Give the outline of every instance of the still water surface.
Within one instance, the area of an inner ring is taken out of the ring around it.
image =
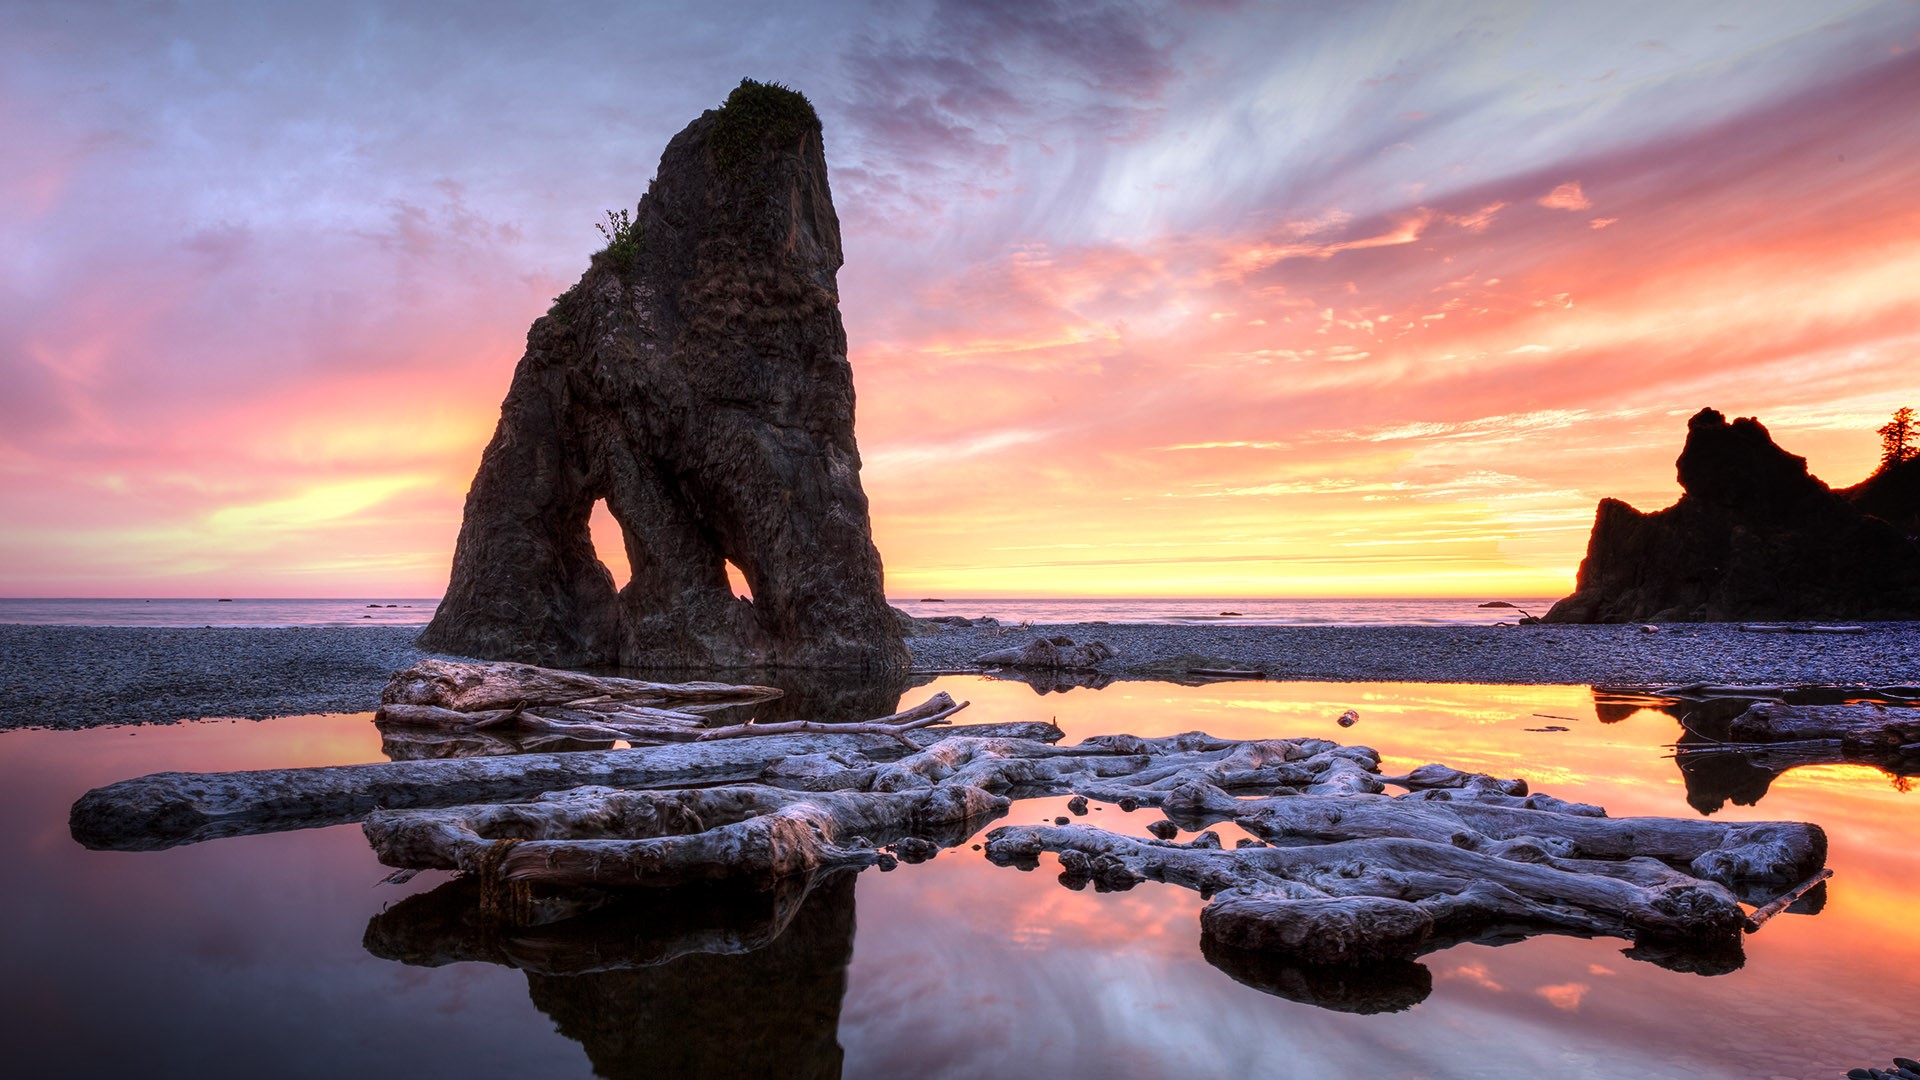
[[[502,941],[461,922],[461,886],[436,873],[388,887],[356,826],[227,839],[155,853],[86,852],[67,835],[66,807],[88,787],[163,769],[263,768],[381,760],[380,740],[367,715],[0,735],[0,857],[9,870],[0,901],[0,1020],[11,1076],[661,1076],[665,1075],[922,1076],[1829,1077],[1920,1050],[1920,799],[1877,768],[1840,764],[1686,783],[1663,747],[1679,728],[1658,710],[1599,709],[1586,688],[1389,684],[1242,683],[1194,687],[1140,682],[1040,696],[1024,684],[964,676],[932,685],[973,701],[970,720],[1058,720],[1072,740],[1102,731],[1157,735],[1200,729],[1230,737],[1314,735],[1376,746],[1389,773],[1432,760],[1533,781],[1536,790],[1607,806],[1612,814],[1694,815],[1717,804],[1717,819],[1809,819],[1827,827],[1835,876],[1819,914],[1781,916],[1746,941],[1744,966],[1721,975],[1684,974],[1622,956],[1623,942],[1540,937],[1498,948],[1468,944],[1427,957],[1432,992],[1403,1012],[1358,1016],[1264,993],[1209,965],[1200,953],[1196,894],[1152,882],[1125,893],[1072,892],[1058,885],[1050,858],[1034,873],[994,867],[965,847],[887,874],[871,870],[819,887],[776,941],[746,955],[690,954],[666,961],[639,919],[591,924],[566,939]],[[1140,835],[1158,813],[1105,807],[1092,821]],[[1017,803],[1007,822],[1037,822],[1062,812],[1059,799]],[[1340,730],[1332,718],[1352,706],[1362,723]],[[725,922],[715,909],[671,917]]]

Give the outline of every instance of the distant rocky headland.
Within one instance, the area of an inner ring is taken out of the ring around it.
[[[1574,593],[1555,604],[1545,617],[1548,622],[1593,623],[1638,621],[1895,620],[1920,617],[1920,459],[1891,462],[1857,486],[1836,491],[1808,472],[1806,460],[1779,448],[1757,418],[1732,420],[1709,407],[1692,416],[1677,467],[1683,495],[1673,506],[1647,514],[1615,499],[1602,499]]]

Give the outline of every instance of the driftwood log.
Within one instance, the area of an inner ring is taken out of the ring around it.
[[[752,781],[775,761],[819,752],[849,752],[877,761],[901,756],[906,750],[895,736],[870,734],[783,735],[614,750],[388,762],[357,765],[218,773],[158,773],[93,789],[76,801],[70,813],[70,830],[77,841],[93,849],[150,850],[230,836],[358,822],[376,808],[429,807],[521,799],[589,784],[625,788],[656,788]],[[1059,730],[1046,722],[910,729],[905,736],[916,746],[931,745],[950,733],[1039,739],[1060,738]]]
[[[458,662],[427,658],[394,675],[382,693],[381,704],[430,705],[462,712],[519,707],[560,706],[584,708],[600,704],[621,703],[641,705],[726,704],[764,700],[782,696],[777,688],[710,682],[662,683],[589,675],[584,673],[512,663]]]
[[[768,701],[782,696],[781,689],[714,682],[658,683],[507,663],[458,662],[427,658],[391,676],[374,719],[384,732],[402,728],[426,729],[463,737],[476,732],[595,741],[647,743],[693,740],[708,726],[703,713],[736,705]]]
[[[1238,742],[1195,733],[1156,739],[1099,736],[1067,749],[1029,738],[981,738],[956,733],[900,760],[888,762],[855,750],[798,753],[767,761],[751,785],[685,789],[620,792],[605,788],[557,794],[532,804],[463,806],[433,812],[381,811],[368,816],[365,829],[380,861],[394,867],[455,869],[492,874],[503,882],[534,881],[557,884],[658,885],[723,878],[758,880],[838,866],[886,861],[878,848],[898,838],[958,842],[1007,809],[1009,796],[1026,797],[1079,791],[1129,807],[1156,802],[1183,775],[1240,788],[1292,785],[1320,792],[1378,788],[1366,767],[1378,764],[1374,752],[1315,739]],[[687,772],[684,785],[715,779],[712,769]],[[539,840],[535,859],[507,849]],[[692,753],[723,744],[696,744],[670,749]],[[754,748],[797,736],[775,736],[747,743]]]
[[[986,853],[996,863],[1032,869],[1043,852],[1059,856],[1063,885],[1123,889],[1148,880],[1185,885],[1212,899],[1202,914],[1202,936],[1230,949],[1277,955],[1308,965],[1347,965],[1410,960],[1429,951],[1486,935],[1547,932],[1616,936],[1677,946],[1724,946],[1755,925],[1740,907],[1737,889],[1792,885],[1820,871],[1827,847],[1819,827],[1788,822],[1730,825],[1662,819],[1607,819],[1588,807],[1539,796],[1519,797],[1476,788],[1376,795],[1239,800],[1205,784],[1183,784],[1165,803],[1173,820],[1232,820],[1269,844],[1225,850],[1211,831],[1188,843],[1127,837],[1084,825],[1008,826],[989,834]]]
[[[1059,856],[1064,885],[1125,888],[1147,879],[1187,885],[1213,900],[1202,917],[1203,935],[1226,951],[1252,952],[1310,966],[1403,962],[1458,941],[1548,932],[1629,937],[1651,952],[1736,947],[1740,931],[1756,927],[1739,902],[1745,892],[1759,904],[1822,870],[1827,840],[1817,825],[1607,818],[1599,808],[1528,793],[1524,783],[1428,765],[1399,777],[1381,777],[1376,752],[1317,739],[1233,741],[1194,733],[1166,738],[1097,737],[1067,748],[1025,740],[951,737],[898,761],[881,763],[855,754],[806,754],[773,763],[756,784],[640,793],[587,788],[521,804],[374,813],[363,827],[380,861],[394,867],[466,870],[495,890],[547,886],[680,886],[699,881],[763,881],[925,856],[962,842],[1017,798],[1074,794],[1131,809],[1153,805],[1187,828],[1230,819],[1261,840],[1228,852],[1211,831],[1188,843],[1141,839],[1082,824],[996,828],[985,843],[991,861],[1031,869],[1043,852]],[[1397,797],[1380,793],[1388,783],[1412,789]]]

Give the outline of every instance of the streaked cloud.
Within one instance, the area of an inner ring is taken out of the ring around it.
[[[1873,426],[1910,397],[1920,334],[1920,133],[1910,121],[1920,67],[1884,47],[1920,32],[1911,4],[1716,6],[1640,10],[1630,35],[1602,8],[1401,4],[1185,5],[929,2],[916,5],[736,3],[651,12],[610,5],[532,26],[503,8],[370,3],[243,11],[18,7],[0,65],[0,386],[0,594],[438,592],[467,486],[530,323],[582,270],[602,211],[636,202],[665,140],[746,74],[803,88],[820,108],[848,258],[840,279],[875,528],[894,588],[930,592],[1278,595],[1556,593],[1569,585],[1599,496],[1664,505],[1686,415],[1703,405],[1761,418],[1828,481],[1850,484],[1874,464]]]

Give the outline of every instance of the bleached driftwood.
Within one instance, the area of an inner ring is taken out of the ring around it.
[[[769,764],[756,785],[676,791],[560,793],[531,804],[467,806],[432,812],[383,811],[369,816],[364,829],[383,863],[396,867],[482,870],[507,881],[615,885],[671,885],[686,880],[737,878],[755,880],[846,864],[883,861],[877,848],[903,835],[931,841],[952,822],[978,824],[1005,811],[1006,799],[1078,792],[1131,807],[1156,803],[1184,780],[1203,780],[1241,789],[1295,788],[1320,792],[1361,790],[1379,785],[1366,771],[1378,761],[1373,751],[1317,739],[1236,741],[1193,733],[1162,738],[1096,737],[1068,749],[1022,738],[948,737],[898,761],[882,762],[857,752],[797,754]],[[523,845],[535,838],[548,843],[528,855],[495,851],[497,845]],[[867,841],[853,846],[840,842],[852,836]]]
[[[594,784],[628,788],[659,788],[755,780],[770,764],[785,758],[828,751],[855,753],[874,760],[894,759],[905,751],[897,739],[882,735],[814,734],[662,745],[619,750],[387,762],[358,765],[219,773],[158,773],[97,788],[80,797],[70,812],[70,830],[79,843],[94,849],[149,850],[229,836],[357,822],[376,808],[430,807],[531,798],[547,792]],[[1058,729],[1046,723],[1014,723],[911,730],[906,736],[917,746],[929,745],[951,733],[1043,739],[1061,737]]]
[[[1754,926],[1733,889],[1755,882],[1799,880],[1817,871],[1825,859],[1826,837],[1816,826],[1793,823],[1718,824],[1667,819],[1607,819],[1590,808],[1540,796],[1519,797],[1482,790],[1439,790],[1396,796],[1285,797],[1243,802],[1203,783],[1182,786],[1168,802],[1170,817],[1233,821],[1273,845],[1222,850],[1213,832],[1185,844],[1123,836],[1085,825],[1001,827],[990,834],[985,848],[994,862],[1031,868],[1043,851],[1059,855],[1064,884],[1118,889],[1151,879],[1192,887],[1213,900],[1202,913],[1202,936],[1235,950],[1251,950],[1311,965],[1359,964],[1407,959],[1496,929],[1600,935],[1691,945],[1725,941]]]
[[[647,705],[740,703],[767,700],[782,696],[778,688],[710,682],[663,683],[588,675],[584,673],[512,663],[458,662],[427,658],[394,675],[380,697],[382,705],[427,705],[468,713],[486,710],[556,706],[583,708],[621,704]]]
[[[693,740],[702,742],[741,737],[807,733],[818,734],[860,734],[883,735],[900,741],[911,750],[918,747],[905,736],[908,732],[948,722],[953,715],[969,706],[969,702],[955,702],[946,692],[940,692],[922,704],[888,716],[851,724],[834,724],[815,721],[788,721],[764,724],[749,723],[702,730]]]
[[[948,738],[902,760],[882,764],[851,754],[799,756],[775,763],[757,784],[675,791],[578,790],[524,804],[375,813],[363,828],[385,865],[465,870],[498,885],[679,885],[698,880],[762,880],[889,861],[962,842],[980,823],[1005,813],[1010,798],[1074,793],[1127,807],[1159,806],[1178,824],[1233,820],[1264,844],[1225,852],[1212,832],[1186,844],[1124,836],[1084,824],[996,828],[985,844],[992,861],[1031,868],[1043,851],[1059,854],[1065,884],[1123,888],[1148,879],[1184,884],[1214,899],[1203,915],[1203,933],[1221,945],[1316,965],[1406,960],[1439,946],[1490,932],[1606,934],[1654,943],[1726,942],[1752,926],[1735,890],[1805,880],[1824,864],[1826,837],[1815,825],[1608,818],[1598,808],[1528,793],[1522,783],[1430,765],[1391,779],[1413,791],[1389,798],[1375,752],[1316,739],[1232,741],[1194,733],[1160,739],[1101,736],[1067,748],[1014,739]]]
[[[1729,823],[1677,818],[1608,818],[1600,808],[1541,795],[1509,795],[1484,786],[1414,791],[1401,796],[1299,797],[1242,800],[1197,784],[1179,792],[1166,808],[1190,829],[1198,822],[1232,821],[1270,843],[1305,839],[1323,842],[1399,838],[1442,844],[1504,861],[1603,860],[1653,859],[1686,869],[1692,876],[1733,888],[1746,883],[1785,883],[1803,879],[1824,864],[1826,839],[1817,826],[1781,822]]]
[[[702,711],[780,698],[782,691],[769,687],[711,682],[663,683],[588,675],[576,672],[506,663],[455,662],[429,658],[391,676],[374,719],[384,732],[400,727],[439,730],[456,736],[485,731],[575,739],[648,743],[692,740],[707,726]]]
[[[534,802],[413,811],[375,811],[362,826],[381,863],[398,867],[458,870],[479,874],[484,882],[538,881],[547,885],[632,884],[669,887],[714,880],[767,881],[845,866],[870,865],[888,857],[878,848],[909,834],[925,839],[942,832],[963,838],[1007,811],[1009,800],[972,785],[942,785],[904,791],[794,791],[754,784],[665,791],[631,791],[591,786],[546,796]]]

